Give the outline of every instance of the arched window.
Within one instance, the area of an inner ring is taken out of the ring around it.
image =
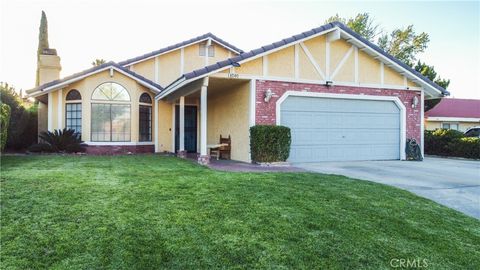
[[[121,85],[117,83],[109,82],[100,85],[95,89],[92,96],[92,100],[115,101],[130,101],[130,96],[127,90]]]
[[[139,106],[139,135],[140,141],[152,141],[152,99],[148,93],[144,93],[140,96],[139,101],[140,105]]]
[[[73,89],[69,91],[66,96],[66,100],[68,101],[81,100],[81,95],[79,91],[75,89]]]
[[[118,142],[126,142],[131,140],[131,134],[130,130],[131,126],[131,107],[130,96],[127,90],[122,85],[112,82],[108,82],[100,85],[95,89],[92,95],[91,132],[91,141],[98,141],[103,142],[107,141]]]
[[[66,110],[65,118],[66,128],[75,130],[76,133],[80,135],[82,128],[82,112],[81,95],[79,91],[74,88],[67,93],[66,98]]]

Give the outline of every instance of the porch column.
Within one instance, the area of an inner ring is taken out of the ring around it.
[[[209,163],[210,158],[207,151],[207,93],[208,81],[208,77],[205,77],[203,83],[201,87],[200,104],[200,141],[200,154],[198,158],[198,163],[205,165]]]
[[[185,144],[184,146],[185,140],[184,126],[185,122],[185,97],[181,95],[180,99],[179,110],[179,149],[177,155],[182,158],[186,158]]]
[[[47,130],[49,131],[53,131],[53,94],[54,93],[50,92],[48,94],[47,112]]]

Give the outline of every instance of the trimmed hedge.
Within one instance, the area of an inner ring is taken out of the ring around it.
[[[470,137],[465,137],[463,133],[458,131],[447,129],[438,129],[434,131],[425,131],[425,153],[432,155],[449,156],[469,158],[480,159],[480,138]]]
[[[250,141],[251,159],[255,162],[276,162],[285,161],[288,159],[290,152],[291,139],[290,128],[284,126],[262,125],[257,125],[250,128]]]

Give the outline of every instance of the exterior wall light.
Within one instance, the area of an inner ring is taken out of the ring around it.
[[[416,108],[418,106],[419,100],[417,96],[414,96],[412,99],[412,108]]]
[[[264,94],[264,100],[265,102],[269,102],[269,101],[271,98],[273,94],[272,90],[271,89],[267,89]]]
[[[327,87],[332,85],[333,83],[333,81],[326,81],[325,84]]]

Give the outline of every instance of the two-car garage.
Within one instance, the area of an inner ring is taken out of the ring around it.
[[[298,162],[341,161],[366,160],[392,160],[401,158],[402,132],[403,134],[402,121],[403,123],[401,103],[395,101],[395,97],[362,96],[347,95],[312,95],[287,95],[277,104],[280,124],[291,128],[292,140],[289,162]]]

